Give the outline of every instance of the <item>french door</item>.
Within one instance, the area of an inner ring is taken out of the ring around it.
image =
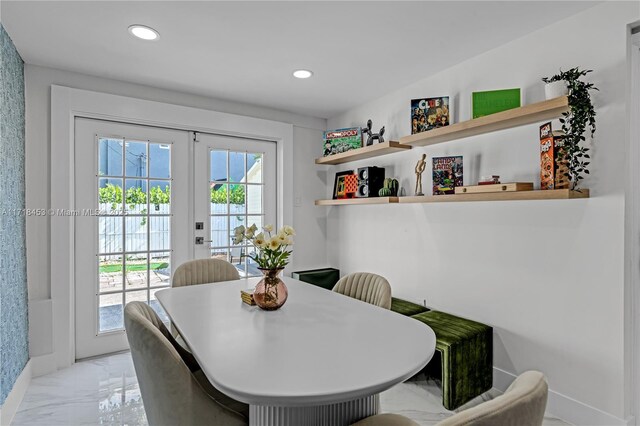
[[[173,272],[178,265],[192,258],[219,258],[231,262],[243,277],[258,275],[257,267],[247,256],[253,251],[247,243],[233,244],[232,236],[235,226],[256,224],[260,229],[266,224],[276,225],[276,143],[272,142],[80,118],[75,121],[75,289],[75,336],[76,360],[128,349],[123,316],[124,306],[131,301],[142,301],[151,305],[165,322],[169,320],[154,296],[157,291],[170,286]]]
[[[252,253],[252,247],[244,243],[235,245],[232,240],[233,232],[236,227],[242,225],[246,227],[256,224],[259,229],[268,224],[276,225],[276,142],[264,141],[199,133],[194,135],[195,143],[195,202],[196,220],[195,255],[199,258],[217,258],[229,261],[238,269],[241,277],[247,277],[260,275],[256,265],[247,255]]]
[[[192,255],[189,220],[189,175],[190,142],[188,132],[86,119],[75,119],[75,188],[76,192],[75,229],[75,273],[76,359],[127,349],[128,345],[124,331],[123,308],[129,301],[142,301],[151,305],[166,322],[166,316],[155,297],[157,290],[170,286],[172,266],[188,260]]]

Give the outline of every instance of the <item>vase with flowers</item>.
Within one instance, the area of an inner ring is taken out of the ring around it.
[[[240,226],[234,229],[233,241],[236,245],[246,241],[256,249],[247,256],[257,263],[260,270],[263,274],[263,278],[257,285],[253,294],[254,302],[263,310],[276,310],[283,306],[287,299],[288,295],[287,287],[281,279],[279,275],[288,263],[292,252],[290,248],[293,244],[293,238],[296,231],[290,226],[284,226],[275,233],[273,225],[267,225],[258,233],[258,227],[254,224],[247,228]]]

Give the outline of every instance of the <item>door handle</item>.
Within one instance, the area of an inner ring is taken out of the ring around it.
[[[205,243],[211,243],[214,241],[210,240],[205,240],[204,237],[195,237],[195,244],[197,245],[201,245]]]

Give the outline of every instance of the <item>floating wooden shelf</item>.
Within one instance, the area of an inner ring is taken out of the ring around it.
[[[395,152],[411,149],[411,146],[403,145],[396,141],[388,141],[381,143],[376,143],[370,146],[366,146],[353,150],[316,159],[314,163],[325,165],[335,165],[388,154]]]
[[[314,204],[320,206],[341,205],[346,205],[369,204],[385,204],[398,203],[398,197],[373,197],[371,198],[360,198],[342,199],[338,199],[316,200]]]
[[[491,201],[506,201],[529,200],[557,200],[570,199],[589,198],[589,189],[583,189],[579,191],[574,191],[566,189],[560,189],[558,190],[539,190],[525,191],[503,192],[487,193],[459,194],[432,196],[408,196],[399,198],[399,203],[428,203],[451,202]]]
[[[566,189],[561,189],[557,190],[542,190],[488,193],[460,194],[433,196],[380,197],[331,200],[316,200],[315,205],[323,206],[336,205],[375,204],[418,203],[466,202],[489,201],[507,201],[530,200],[555,200],[578,199],[589,198],[590,194],[588,189],[583,189],[579,191],[574,191]]]
[[[562,113],[569,109],[567,95],[553,99],[528,105],[517,108],[462,122],[420,133],[400,138],[400,144],[415,146],[426,146],[482,134],[523,125],[535,123],[560,117]]]

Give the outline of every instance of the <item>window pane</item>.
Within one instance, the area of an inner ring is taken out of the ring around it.
[[[170,161],[171,145],[167,144],[159,144],[151,143],[149,146],[149,177],[154,178],[170,178]]]
[[[246,182],[245,175],[245,153],[241,152],[229,152],[229,182],[239,183],[240,182]]]
[[[229,200],[229,206],[230,214],[244,214],[246,210],[246,206],[245,201],[246,185],[234,184],[236,185],[230,185]]]
[[[263,155],[262,153],[247,153],[247,182],[252,183],[262,183],[263,181],[262,173]]]
[[[229,249],[230,257],[229,262],[231,263],[238,268],[238,266],[242,266],[244,263],[244,257],[243,257],[247,252],[247,248],[244,246],[236,246],[238,247],[233,247]]]
[[[119,139],[99,138],[99,176],[122,176],[122,166],[123,144],[123,140]]]
[[[228,190],[228,184],[213,184],[212,182],[210,192],[211,190],[211,214],[227,214],[228,212],[227,204]]]
[[[263,185],[247,185],[246,190],[247,214],[258,214],[262,213],[262,199]]]
[[[123,210],[122,204],[123,200],[122,179],[116,179],[100,178],[98,184],[98,196],[99,210],[101,210],[103,214],[121,214]]]
[[[263,229],[262,229],[265,224],[263,222],[263,217],[261,216],[248,216],[247,218],[247,222],[250,227],[253,224],[255,224],[258,230],[257,233],[263,232]]]
[[[211,252],[211,258],[225,260],[225,261],[229,261],[229,256],[228,249],[212,249]]]
[[[227,241],[228,241],[226,245],[231,245],[233,244],[231,240],[232,240],[233,235],[232,235],[235,228],[241,225],[245,226],[246,229],[247,225],[245,216],[241,216],[237,215],[238,216],[230,216],[230,232],[228,236],[227,237]]]
[[[163,289],[151,289],[150,292],[150,300],[149,304],[156,312],[160,318],[163,322],[168,323],[170,320],[168,316],[158,301],[156,296],[156,292],[161,290]]]
[[[170,285],[171,268],[170,263],[170,255],[169,251],[164,253],[152,253],[149,255],[150,263],[150,277],[149,275],[150,286],[154,287],[155,286]]]
[[[148,303],[148,290],[144,289],[146,290],[127,292],[125,294],[125,305],[131,302],[135,301]]]
[[[117,291],[122,290],[123,284],[123,260],[122,255],[118,255],[114,256],[98,256],[99,278],[99,291],[104,292]]]
[[[122,242],[123,244],[123,238],[122,229],[124,220],[122,216],[100,216],[98,220],[99,248],[98,246],[99,253],[119,253],[123,251]]]
[[[153,251],[160,250],[171,250],[170,239],[170,217],[164,216],[157,217],[151,216],[149,218],[149,231],[150,245],[149,250]]]
[[[147,214],[147,181],[138,179],[134,180],[128,178],[125,182],[125,209],[128,214]]]
[[[147,251],[147,230],[148,218],[143,216],[144,217],[125,217],[125,248],[127,252],[138,251]]]
[[[126,176],[137,177],[147,177],[147,142],[141,142],[125,141],[125,158]]]
[[[211,246],[214,247],[229,246],[228,239],[231,232],[227,227],[227,216],[212,216],[210,220],[211,236]]]
[[[126,271],[125,274],[125,280],[127,289],[132,288],[143,288],[147,287],[148,269],[147,255],[143,253],[141,254],[137,254],[127,255],[125,262]]]
[[[210,152],[210,182],[225,182],[228,180],[227,171],[227,151],[216,151],[214,150]]]
[[[102,332],[124,329],[123,320],[123,304],[122,306],[123,297],[122,293],[118,293],[114,294],[104,295],[99,296],[99,331]]]
[[[170,196],[171,190],[170,185],[170,181],[149,181],[149,212],[151,215],[158,214],[170,214]]]

